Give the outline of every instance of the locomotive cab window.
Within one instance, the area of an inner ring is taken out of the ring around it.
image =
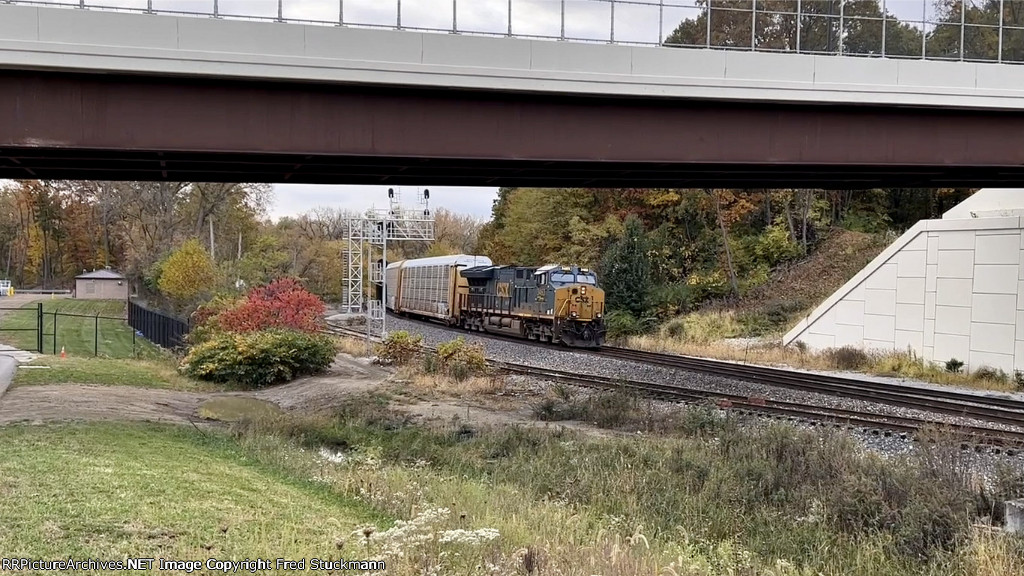
[[[536,282],[538,286],[543,286],[546,282],[546,274],[541,274],[536,276]]]

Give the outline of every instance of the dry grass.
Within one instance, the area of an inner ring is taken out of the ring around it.
[[[742,347],[719,341],[705,343],[667,338],[659,334],[629,337],[623,344],[627,347],[654,352],[701,357],[779,367],[812,370],[837,370],[833,354],[804,352],[795,347],[785,347],[775,343]],[[870,362],[861,372],[872,375],[905,378],[944,385],[958,386],[982,390],[1015,391],[1017,386],[1011,379],[1002,380],[985,375],[946,372],[942,366],[932,365],[911,354],[893,351],[885,354],[869,354]]]
[[[339,352],[347,354],[354,357],[368,357],[371,353],[368,349],[365,340],[347,336],[335,336],[334,339],[336,348]]]
[[[421,392],[445,395],[493,395],[505,390],[506,386],[505,378],[501,375],[475,376],[470,377],[460,382],[448,376],[441,374],[425,374],[417,369],[405,368],[400,371],[399,376],[401,380],[406,381],[411,389]]]
[[[1024,538],[1016,538],[992,531],[984,527],[979,527],[973,532],[969,548],[967,553],[975,576],[1018,576],[1024,573]]]

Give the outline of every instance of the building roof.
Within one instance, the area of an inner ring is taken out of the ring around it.
[[[112,270],[106,269],[101,270],[96,270],[92,272],[84,273],[76,276],[76,279],[101,279],[122,280],[126,277]]]

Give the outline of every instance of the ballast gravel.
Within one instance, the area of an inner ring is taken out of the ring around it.
[[[756,397],[777,401],[796,402],[810,406],[864,411],[882,415],[913,418],[923,418],[956,426],[979,426],[1011,430],[1024,428],[888,405],[748,382],[678,369],[570,351],[553,346],[542,346],[480,336],[476,333],[451,329],[425,322],[415,321],[388,315],[388,332],[400,330],[422,335],[425,346],[434,346],[461,336],[469,342],[482,345],[489,360],[527,365],[541,368],[631,380],[673,385],[722,394]],[[891,441],[889,437],[875,438],[872,431],[865,431],[868,440]]]

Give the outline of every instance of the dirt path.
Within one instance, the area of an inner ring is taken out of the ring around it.
[[[325,375],[303,379],[262,390],[250,392],[201,393],[119,386],[106,386],[67,384],[16,387],[7,391],[0,400],[0,425],[21,422],[37,423],[59,421],[112,420],[186,423],[198,420],[197,408],[209,399],[226,396],[246,396],[269,401],[286,410],[310,413],[332,408],[345,400],[348,396],[378,388],[389,374],[363,360],[340,356]]]

